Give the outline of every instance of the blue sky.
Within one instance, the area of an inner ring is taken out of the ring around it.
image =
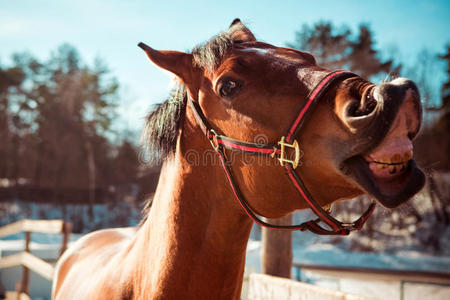
[[[141,129],[142,120],[153,104],[163,100],[169,89],[170,76],[152,65],[136,45],[142,41],[157,49],[165,49],[187,51],[197,44],[226,29],[235,17],[241,18],[259,39],[277,45],[282,45],[294,40],[294,33],[305,23],[310,25],[320,20],[330,20],[337,25],[347,24],[354,30],[362,23],[368,23],[374,32],[377,48],[387,53],[395,46],[399,48],[398,59],[407,62],[412,61],[424,46],[433,52],[443,53],[445,44],[450,43],[450,1],[394,1],[363,1],[351,0],[329,1],[296,1],[292,0],[278,1],[261,0],[257,1],[184,1],[180,0],[156,1],[80,0],[76,1],[48,0],[34,1],[28,0],[0,1],[0,62],[7,65],[12,52],[27,51],[44,60],[60,45],[66,41],[77,48],[86,62],[92,64],[95,57],[101,57],[106,63],[122,85],[120,113],[121,117],[121,128]]]

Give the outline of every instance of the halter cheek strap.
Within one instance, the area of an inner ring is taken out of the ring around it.
[[[344,223],[339,221],[330,215],[330,211],[325,210],[313,199],[301,178],[295,171],[300,159],[298,143],[295,139],[305,121],[320,98],[332,84],[338,80],[354,77],[358,76],[348,71],[336,71],[328,74],[318,83],[308,96],[306,102],[302,105],[296,118],[290,127],[285,137],[283,136],[277,144],[260,144],[240,141],[218,134],[212,129],[198,104],[188,97],[188,102],[200,127],[210,142],[214,150],[219,156],[221,164],[227,179],[235,197],[249,217],[259,224],[266,227],[279,230],[299,230],[304,231],[308,230],[314,233],[322,235],[348,235],[351,231],[360,230],[365,222],[372,213],[375,207],[375,203],[372,203],[359,219],[351,223]],[[259,155],[266,155],[279,160],[281,165],[285,170],[291,183],[318,218],[298,225],[275,225],[265,222],[258,217],[253,211],[237,185],[225,154],[225,149]],[[286,147],[294,149],[295,156],[293,160],[287,159],[286,151]],[[319,224],[322,220],[331,229],[326,229]]]

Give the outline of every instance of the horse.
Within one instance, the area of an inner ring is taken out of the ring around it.
[[[424,186],[424,175],[413,159],[413,141],[421,125],[420,93],[414,82],[403,77],[376,85],[348,71],[330,71],[317,65],[312,54],[259,41],[240,20],[236,18],[228,29],[193,49],[190,53],[156,50],[143,43],[138,44],[153,63],[175,75],[180,83],[172,94],[149,115],[143,136],[147,146],[162,162],[161,174],[152,203],[143,221],[137,228],[107,229],[85,235],[66,251],[56,265],[52,299],[240,299],[245,263],[246,246],[254,222],[279,230],[309,230],[319,234],[345,235],[361,228],[377,203],[389,208],[400,206]],[[327,208],[333,202],[354,197],[368,193],[375,201],[356,222],[346,223],[336,220]],[[263,219],[280,218],[296,210],[310,208],[319,218],[297,225],[273,225]]]

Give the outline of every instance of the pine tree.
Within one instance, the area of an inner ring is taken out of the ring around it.
[[[309,52],[315,56],[318,65],[331,70],[340,69],[349,69],[368,79],[372,76],[380,74],[397,74],[400,70],[400,65],[394,67],[392,59],[384,61],[380,58],[373,39],[373,34],[368,25],[360,25],[357,37],[353,36],[351,30],[345,26],[337,29],[330,21],[321,21],[312,26],[304,25],[301,30],[296,32],[296,39],[294,43],[286,44],[290,47]]]

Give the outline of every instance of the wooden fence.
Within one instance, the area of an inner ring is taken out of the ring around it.
[[[63,237],[60,252],[60,256],[66,249],[68,244],[71,231],[71,223],[65,222],[62,220],[30,220],[26,219],[13,223],[9,224],[0,228],[0,238],[1,238],[23,232],[25,233],[25,243],[23,252],[0,258],[0,269],[8,268],[18,266],[23,266],[22,279],[16,286],[17,290],[17,299],[25,298],[29,293],[29,284],[30,270],[51,281],[53,277],[54,267],[49,263],[31,254],[30,251],[31,233],[36,232],[50,234],[63,234]],[[13,292],[6,292],[10,298]],[[26,295],[19,296],[24,293]]]
[[[293,266],[296,271],[295,275],[297,280],[301,281],[301,273],[309,271],[328,277],[357,277],[361,279],[374,280],[397,280],[407,282],[425,282],[446,285],[450,285],[450,272],[440,272],[418,271],[401,270],[383,269],[367,268],[351,267],[329,266],[302,264],[298,264],[294,263]]]
[[[331,288],[342,292],[364,296],[369,298],[380,299],[405,300],[428,299],[426,300],[442,299],[446,300],[450,299],[450,272],[440,272],[397,270],[366,268],[312,265],[306,264],[294,264],[296,280],[306,280],[314,283],[314,284]]]
[[[273,300],[277,299],[290,300],[372,300],[369,298],[355,295],[321,287],[306,283],[279,277],[270,276],[270,275],[254,273],[250,275],[249,285],[248,300]]]

